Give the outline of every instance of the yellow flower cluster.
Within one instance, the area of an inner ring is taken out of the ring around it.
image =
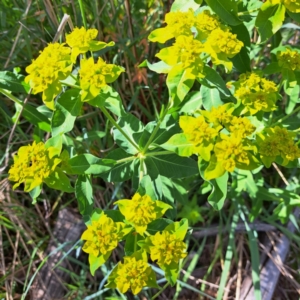
[[[26,71],[29,75],[25,77],[25,82],[30,84],[33,94],[43,92],[42,98],[45,105],[49,108],[53,110],[54,108],[54,103],[53,99],[60,93],[62,89],[60,81],[66,78],[70,73],[72,69],[71,56],[70,57],[71,49],[64,46],[66,44],[53,43],[55,44],[49,44],[40,54],[37,59],[33,60],[31,65],[26,68]]]
[[[281,68],[287,69],[295,71],[299,71],[300,69],[300,52],[296,51],[298,50],[293,50],[287,47],[285,51],[280,51],[277,53],[277,57],[278,63]]]
[[[157,261],[157,264],[162,267],[166,265],[170,265],[172,263],[178,263],[180,259],[186,257],[187,253],[186,254],[187,245],[174,233],[164,230],[166,231],[158,232],[155,235],[150,237],[151,244],[149,248],[150,256],[153,261]]]
[[[81,239],[86,241],[82,249],[87,253],[92,255],[96,257],[110,255],[113,249],[117,247],[119,241],[122,237],[122,229],[124,229],[125,224],[121,222],[114,222],[113,220],[103,213],[100,216],[98,220],[92,221],[91,225],[87,225],[88,228],[82,233]]]
[[[275,5],[281,3],[290,11],[294,13],[299,13],[300,11],[300,0],[269,0],[271,4]]]
[[[98,51],[108,46],[113,46],[115,42],[112,42],[108,44],[104,42],[99,41],[95,41],[96,38],[98,34],[98,30],[96,29],[90,29],[86,30],[84,27],[78,28],[76,27],[72,32],[72,33],[66,35],[66,42],[72,49],[71,58],[73,63],[75,63],[76,59],[79,54],[83,54],[89,51]]]
[[[37,144],[34,141],[32,145],[20,147],[17,154],[13,156],[14,162],[9,171],[9,180],[17,182],[13,187],[13,189],[17,188],[21,183],[25,184],[24,191],[27,192],[42,184],[44,179],[46,179],[53,172],[57,166],[61,161],[61,159],[55,157],[58,151],[53,147],[46,148],[44,143],[41,142]]]
[[[120,262],[116,266],[111,273],[108,278],[108,283],[105,287],[114,288],[118,288],[121,293],[126,293],[130,288],[134,295],[138,294],[142,289],[144,287],[158,287],[156,281],[155,273],[149,265],[146,252],[141,250],[134,253],[130,256],[124,256],[124,263]]]
[[[232,83],[235,87],[235,91],[234,95],[237,99],[244,107],[241,114],[248,112],[253,115],[260,111],[268,112],[273,111],[277,108],[275,104],[279,97],[278,93],[278,89],[275,83],[266,79],[261,77],[259,74],[253,72],[249,73],[241,74],[238,81],[234,83]]]
[[[80,74],[81,99],[83,101],[87,101],[97,97],[101,89],[101,88],[105,87],[108,83],[111,83],[117,79],[118,77],[125,70],[121,67],[113,64],[107,64],[102,58],[98,58],[98,61],[95,63],[92,57],[88,59],[82,59],[80,65],[79,76]]]
[[[117,204],[121,213],[124,215],[126,220],[135,227],[135,229],[139,234],[143,234],[146,230],[148,224],[157,219],[161,217],[168,209],[172,208],[171,206],[161,201],[157,200],[153,201],[149,195],[144,195],[142,196],[138,193],[136,193],[131,200],[126,199],[122,200],[118,200],[115,204]]]
[[[106,47],[114,45],[114,42],[107,43],[99,41],[94,41],[98,33],[96,29],[87,29],[83,28],[75,28],[73,32],[66,35],[66,39],[67,43],[59,44],[60,43],[49,44],[32,63],[25,69],[29,75],[25,78],[25,82],[30,84],[34,94],[42,92],[42,99],[46,106],[54,111],[54,99],[62,90],[62,85],[61,81],[66,79],[70,74],[79,54],[84,54],[89,51],[98,51]],[[80,77],[81,97],[82,101],[88,101],[99,95],[101,88],[116,80],[120,74],[124,69],[113,64],[107,64],[100,57],[96,64],[92,57],[88,59],[85,58],[81,60],[79,73]]]
[[[255,127],[247,117],[239,117],[232,115],[234,108],[233,103],[227,103],[216,108],[214,107],[209,111],[201,111],[201,115],[196,117],[186,116],[181,116],[179,120],[179,124],[186,138],[193,146],[193,153],[198,155],[210,164],[205,175],[208,180],[222,176],[226,171],[233,172],[236,167],[242,169],[253,169],[258,166],[254,162],[255,160],[252,153],[257,149],[250,143],[250,138],[255,131]],[[224,129],[230,134],[223,134]]]
[[[294,140],[296,134],[287,130],[288,129],[277,126],[266,129],[257,135],[258,152],[262,161],[266,167],[270,167],[270,165],[277,159],[275,158],[281,157],[282,159],[281,165],[287,165],[290,161],[294,161],[295,159],[300,158],[300,150]]]
[[[205,10],[195,16],[192,10],[185,12],[171,12],[166,15],[166,27],[154,30],[149,36],[149,41],[163,43],[170,39],[175,37],[175,43],[170,47],[162,49],[156,56],[164,62],[172,67],[169,73],[176,65],[176,70],[184,69],[188,69],[190,73],[195,76],[192,78],[203,77],[203,66],[209,56],[215,65],[223,64],[228,70],[232,70],[232,63],[229,59],[238,54],[243,46],[242,42],[238,40],[236,35],[231,33],[229,27],[222,25],[216,16],[211,14],[209,10]]]

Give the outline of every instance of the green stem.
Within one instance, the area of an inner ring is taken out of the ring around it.
[[[143,156],[144,157],[140,157],[140,167],[139,178],[139,182],[141,182],[145,172],[144,167],[144,161],[145,157]]]
[[[137,234],[135,234],[134,241],[134,252],[136,252],[137,248]]]
[[[1,93],[6,96],[6,97],[10,99],[16,103],[22,106],[23,106],[23,102],[21,101],[17,98],[5,90],[0,88],[0,93]]]
[[[83,23],[85,28],[87,29],[87,23],[85,15],[84,8],[82,0],[78,0],[80,8],[82,19]]]
[[[64,82],[60,82],[64,85],[72,88],[81,89],[80,86],[76,85],[69,84]]]
[[[137,158],[134,156],[129,156],[131,157],[122,158],[124,159],[117,160],[116,164],[118,164],[129,161],[135,160]]]
[[[248,15],[261,9],[259,8],[255,8],[257,9],[248,10],[250,11],[239,12],[237,15],[239,16]]]
[[[161,123],[164,119],[168,111],[170,104],[170,102],[162,114],[155,127],[148,141],[143,150],[143,153],[147,153],[146,152],[148,148],[151,144],[155,137],[157,132],[159,129]]]
[[[138,146],[137,146],[135,142],[132,141],[132,140],[123,130],[116,122],[103,105],[101,108],[100,106],[100,108],[103,113],[109,120],[122,134],[137,150],[139,153],[140,151],[140,150]]]
[[[159,292],[158,292],[150,299],[153,300],[159,296],[169,285],[169,282],[168,282],[161,288],[160,288]]]
[[[282,118],[275,123],[271,125],[273,126],[277,125],[281,123],[292,115],[299,111],[300,111],[300,106],[298,107],[293,111]]]
[[[158,156],[163,155],[174,154],[174,152],[170,151],[156,151],[158,152],[153,152],[145,154],[145,156]]]

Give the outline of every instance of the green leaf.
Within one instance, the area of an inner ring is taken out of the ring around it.
[[[300,23],[300,13],[293,13],[288,10],[287,11],[288,15],[294,20],[299,23]]]
[[[190,9],[194,10],[193,11],[197,10],[200,6],[202,2],[202,0],[201,1],[187,0],[175,0],[172,5],[171,8],[171,10],[172,12],[177,11],[187,12]]]
[[[77,116],[78,116],[81,110],[83,103],[81,102],[81,98],[79,93],[80,91],[76,89],[70,89],[63,93],[58,99],[55,106],[55,110],[53,114],[52,121],[52,135],[54,136],[62,133],[66,133],[72,130]]]
[[[211,8],[223,21],[232,26],[234,26],[239,25],[242,21],[238,18],[237,13],[238,12],[237,5],[235,0],[225,0],[227,1],[221,0],[206,0],[206,2]]]
[[[90,176],[84,175],[79,175],[76,181],[75,186],[75,194],[78,202],[79,210],[82,216],[83,215],[91,215],[93,208],[94,201],[93,198],[93,189],[91,180]]]
[[[37,186],[29,192],[30,195],[33,200],[32,204],[35,204],[36,202],[37,197],[39,196],[42,190],[42,185],[38,185],[40,186]]]
[[[147,228],[147,232],[151,234],[152,235],[156,234],[155,233],[163,231],[166,227],[172,223],[173,223],[173,221],[169,219],[160,218],[155,220],[149,224],[148,224]]]
[[[222,176],[215,179],[209,180],[205,180],[204,176],[204,172],[207,166],[207,163],[203,160],[199,159],[198,161],[199,171],[201,175],[202,178],[210,184],[212,188],[212,192],[211,193],[208,197],[208,201],[212,207],[216,210],[220,210],[223,206],[225,199],[226,199],[228,186],[227,187],[228,177],[229,177],[228,172],[225,172]]]
[[[256,26],[260,35],[259,42],[260,43],[264,42],[280,29],[284,20],[285,16],[285,7],[282,3],[274,5],[269,2],[265,2],[262,6],[258,14],[255,22],[255,26]]]
[[[193,159],[189,158],[181,157],[175,154],[168,154],[170,155],[151,156],[147,156],[145,160],[146,168],[147,168],[147,172],[153,180],[159,175],[161,175],[170,178],[181,178],[188,177],[194,175],[198,173],[197,164]]]
[[[210,111],[212,108],[213,107],[217,107],[223,104],[224,104],[220,97],[219,91],[215,88],[209,88],[203,85],[202,85],[200,89],[201,99],[202,97],[203,106],[206,110]]]
[[[167,280],[170,284],[172,286],[174,286],[176,283],[179,273],[179,267],[177,263],[172,262],[168,265],[164,265],[162,268],[165,272],[165,276]]]
[[[125,255],[128,256],[132,255],[135,251],[136,235],[135,231],[134,233],[130,233],[132,234],[127,235],[125,242],[125,246],[124,251],[125,249]]]
[[[300,92],[300,88],[299,85],[295,85],[292,89],[289,97],[289,101],[287,106],[285,110],[286,114],[287,114],[291,113],[294,109],[296,105],[296,104],[300,102],[299,96]]]
[[[131,140],[138,144],[139,139],[144,129],[144,125],[135,116],[131,114],[127,114],[127,115],[120,118],[119,118],[117,122],[118,124]],[[128,153],[132,154],[136,154],[138,151],[124,136],[117,128],[114,128],[113,133],[114,131],[114,139],[118,145]]]
[[[169,73],[167,77],[167,84],[170,96],[173,101],[175,106],[179,105],[184,99],[188,92],[189,92],[193,85],[196,77],[186,70],[180,68],[174,67]]]
[[[74,192],[74,189],[70,184],[69,178],[67,177],[65,173],[64,173],[58,168],[56,168],[54,172],[49,174],[51,175],[44,179],[44,182],[51,188],[70,193]]]
[[[139,162],[139,160],[127,153],[123,150],[119,148],[119,149],[114,150],[108,154],[107,159],[119,160],[123,160],[122,162],[118,162],[108,171],[101,174],[100,175],[101,178],[108,182],[122,182],[126,180],[131,179],[135,170],[137,169]],[[128,160],[125,159],[128,158]]]
[[[97,97],[87,102],[91,105],[99,108],[103,107],[103,106],[119,117],[125,115],[125,111],[123,106],[122,101],[119,95],[114,89],[107,85],[101,91]]]
[[[251,70],[250,61],[249,51],[251,44],[249,32],[244,24],[240,24],[240,25],[232,27],[232,33],[236,34],[238,39],[244,43],[244,45],[239,53],[234,56],[234,57],[230,59],[233,63],[234,66],[238,71],[243,73],[252,71]]]
[[[223,99],[224,98],[228,98],[232,97],[232,95],[228,88],[227,88],[225,83],[221,76],[213,69],[209,67],[205,66],[204,67],[204,71],[205,77],[200,79],[198,79],[200,83],[210,88],[217,88],[220,93],[221,93]]]
[[[186,135],[183,133],[178,133],[180,134],[176,134],[170,138],[167,142],[161,145],[160,146],[165,149],[174,152],[180,156],[188,157],[192,155],[194,151],[194,144],[187,140]]]
[[[239,193],[245,191],[249,193],[250,197],[255,197],[258,191],[257,183],[254,180],[251,172],[252,171],[236,169],[237,177],[237,186],[235,190]]]
[[[124,217],[119,210],[105,210],[104,213],[115,222],[124,222]]]
[[[140,64],[139,67],[148,67],[150,70],[155,72],[159,74],[163,74],[168,73],[171,69],[172,67],[165,63],[166,62],[160,61],[156,63],[151,64],[149,61],[146,60]]]
[[[28,93],[29,89],[30,89],[29,85],[24,82],[24,76],[7,71],[1,71],[0,74],[0,88],[11,91],[11,92]]]
[[[114,160],[110,159],[102,159],[97,157],[90,154],[81,154],[71,158],[68,162],[68,170],[67,170],[69,174],[93,174],[98,175],[108,171],[117,163]]]
[[[105,254],[106,255],[101,255],[97,257],[92,254],[89,254],[89,258],[90,270],[91,273],[94,277],[95,272],[100,266],[104,264],[107,259],[108,259],[111,254],[112,251],[110,251]]]
[[[181,103],[179,112],[182,113],[192,113],[198,110],[202,107],[202,96],[200,92],[198,91],[196,92],[192,92],[188,93],[183,102]]]

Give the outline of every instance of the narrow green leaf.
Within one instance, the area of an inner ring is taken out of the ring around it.
[[[91,215],[93,208],[94,201],[93,198],[93,191],[92,184],[90,176],[84,175],[79,175],[76,181],[75,186],[75,194],[78,202],[79,210],[82,216],[83,215]]]

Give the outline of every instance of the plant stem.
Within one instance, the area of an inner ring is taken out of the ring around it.
[[[139,178],[139,182],[141,182],[145,172],[144,167],[144,161],[145,157],[143,156],[144,157],[140,157],[140,167]]]
[[[83,23],[85,28],[87,29],[87,23],[85,15],[84,8],[82,0],[78,0],[81,13]]]
[[[239,12],[237,15],[239,16],[248,15],[261,9],[259,8],[255,8],[257,9],[248,10],[250,11]]]
[[[299,111],[300,111],[300,106],[298,107],[293,111],[277,121],[276,123],[272,124],[272,126],[273,126],[277,125],[281,123],[292,115]]]
[[[135,234],[134,241],[134,252],[136,252],[137,246],[137,234]]]
[[[168,111],[170,104],[171,103],[169,103],[166,108],[162,114],[162,115],[158,121],[147,143],[144,148],[143,153],[146,153],[147,150],[150,145],[155,137],[157,132],[159,129],[161,123],[164,119]]]
[[[172,154],[175,152],[167,151],[159,151],[155,152],[147,153],[146,156],[154,156],[165,155]]]
[[[118,164],[129,161],[135,160],[137,158],[134,156],[129,156],[131,157],[127,157],[116,161],[116,164]]]
[[[160,288],[159,292],[158,292],[150,299],[153,300],[159,296],[169,285],[169,282],[168,282],[161,288]]]
[[[100,107],[100,108],[103,113],[109,120],[122,134],[137,150],[139,153],[140,151],[140,150],[138,146],[136,144],[123,130],[116,122],[106,109],[104,106]]]

